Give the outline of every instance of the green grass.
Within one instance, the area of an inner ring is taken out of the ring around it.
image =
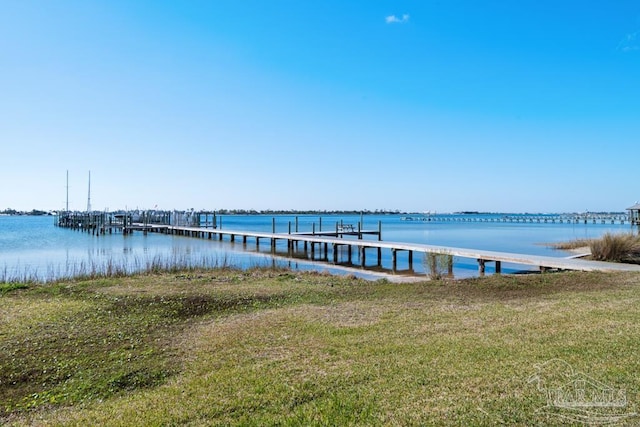
[[[25,289],[29,286],[25,283],[0,283],[0,295],[3,295],[12,291],[20,289]]]
[[[268,270],[239,271],[222,269],[61,282],[0,290],[0,423],[12,425],[394,425],[561,425],[560,418],[548,418],[535,412],[546,404],[544,395],[528,382],[537,364],[557,358],[601,382],[626,391],[629,412],[634,412],[640,403],[640,274],[566,273],[517,276],[496,276],[458,281],[433,281],[416,284],[377,282],[318,274]]]

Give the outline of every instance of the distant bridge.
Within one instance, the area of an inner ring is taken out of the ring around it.
[[[553,224],[632,224],[631,218],[627,215],[623,213],[615,213],[613,214],[570,214],[548,215],[495,215],[491,214],[447,215],[424,215],[402,216],[400,220],[407,221],[438,222],[477,222],[500,223],[530,223]]]

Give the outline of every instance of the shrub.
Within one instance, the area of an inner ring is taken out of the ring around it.
[[[630,233],[619,233],[621,234],[606,233],[602,238],[593,240],[590,245],[593,260],[618,262],[627,261],[637,262],[640,258],[640,236]]]
[[[427,252],[424,259],[425,269],[430,279],[437,280],[447,275],[452,271],[453,261],[453,256],[446,252]]]

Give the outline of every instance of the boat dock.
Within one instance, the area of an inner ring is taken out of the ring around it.
[[[480,274],[484,274],[487,263],[494,263],[494,272],[501,273],[502,262],[535,267],[543,271],[554,269],[561,270],[596,271],[631,271],[640,272],[640,265],[614,263],[573,258],[563,258],[492,251],[398,242],[386,242],[378,240],[350,239],[298,233],[294,234],[284,233],[261,233],[232,230],[217,230],[189,227],[179,227],[165,226],[156,228],[152,231],[203,238],[224,240],[225,236],[231,243],[241,238],[244,245],[250,238],[258,247],[261,240],[268,240],[274,252],[278,239],[287,242],[287,248],[292,256],[297,244],[302,244],[305,252],[309,252],[313,260],[318,253],[320,259],[331,260],[335,263],[339,262],[339,247],[347,247],[347,262],[351,263],[354,252],[358,251],[361,267],[366,267],[367,254],[373,250],[379,267],[381,263],[381,250],[391,251],[393,270],[397,270],[397,253],[404,251],[408,254],[409,269],[412,269],[414,253],[425,254],[430,253],[477,260]]]
[[[261,242],[267,241],[273,254],[277,254],[278,242],[286,242],[279,247],[286,247],[286,251],[278,254],[294,259],[301,258],[343,265],[351,265],[361,268],[382,269],[382,251],[388,251],[391,256],[391,264],[390,272],[413,274],[414,253],[423,256],[430,254],[441,255],[450,259],[447,273],[452,274],[455,258],[463,258],[477,261],[479,274],[484,276],[488,264],[492,272],[501,273],[503,263],[537,268],[541,271],[555,270],[604,271],[640,271],[640,265],[593,261],[570,257],[565,258],[451,247],[401,242],[382,241],[382,229],[380,221],[377,229],[363,230],[360,221],[357,225],[345,224],[339,221],[330,230],[322,229],[322,224],[317,231],[314,223],[311,231],[299,232],[297,220],[293,228],[290,221],[287,232],[276,232],[275,217],[272,221],[272,232],[263,232],[221,229],[221,219],[217,223],[205,221],[205,226],[173,225],[148,217],[137,218],[144,221],[136,222],[126,216],[96,217],[103,214],[84,214],[74,217],[61,216],[58,220],[59,226],[82,230],[98,235],[120,230],[124,235],[135,232],[150,232],[242,243],[246,247],[250,243],[254,244],[256,250],[260,250]],[[399,254],[406,254],[402,256],[403,263],[409,267],[403,270],[398,269]],[[376,264],[368,263],[372,258]]]

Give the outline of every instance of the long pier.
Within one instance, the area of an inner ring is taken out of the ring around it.
[[[297,221],[293,230],[290,222],[287,233],[275,233],[275,219],[273,219],[272,232],[262,232],[235,230],[225,230],[216,227],[222,223],[205,221],[204,226],[162,224],[167,219],[142,216],[142,222],[136,221],[126,215],[107,216],[98,214],[77,214],[62,216],[57,220],[59,226],[87,231],[96,235],[121,231],[124,235],[134,232],[152,232],[217,240],[240,241],[245,245],[251,240],[259,251],[261,241],[268,241],[273,254],[275,255],[278,241],[286,242],[286,256],[293,258],[303,257],[321,261],[353,265],[356,254],[360,268],[382,268],[382,250],[390,252],[391,258],[391,271],[413,273],[414,253],[422,255],[430,254],[441,255],[450,259],[447,273],[452,274],[455,257],[477,260],[479,275],[485,274],[487,265],[492,264],[494,273],[501,273],[503,263],[534,267],[541,271],[552,270],[609,271],[640,271],[640,265],[614,263],[571,258],[564,258],[472,249],[400,242],[382,241],[382,231],[380,221],[377,230],[364,230],[360,222],[356,226],[339,222],[330,230],[315,229],[315,222],[310,232],[299,232]],[[398,257],[399,253],[406,253],[408,270],[398,271]],[[367,265],[367,259],[371,257],[371,251],[376,262],[375,266]],[[364,239],[372,235],[375,239]]]
[[[367,253],[373,250],[377,259],[377,266],[381,265],[382,250],[391,251],[392,270],[396,270],[398,253],[404,251],[408,253],[409,270],[412,270],[414,253],[443,255],[477,260],[480,275],[484,274],[487,263],[494,263],[495,273],[501,273],[503,263],[537,267],[540,271],[555,270],[602,271],[608,272],[623,271],[640,272],[640,265],[625,264],[570,258],[563,258],[451,247],[422,244],[360,239],[350,239],[303,233],[265,233],[235,230],[219,230],[196,227],[153,226],[150,231],[195,237],[222,240],[226,237],[231,243],[241,239],[244,245],[251,238],[259,248],[261,240],[268,240],[274,252],[278,240],[286,241],[288,254],[292,256],[297,244],[303,244],[305,253],[310,253],[312,260],[317,252],[321,259],[338,262],[340,247],[347,247],[347,263],[352,263],[352,256],[357,250],[362,268],[366,267]]]

